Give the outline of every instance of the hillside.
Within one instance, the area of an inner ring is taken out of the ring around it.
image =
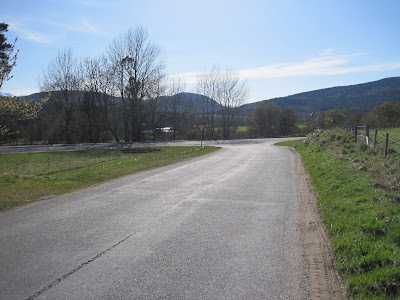
[[[177,94],[180,96],[180,100],[182,101],[183,105],[188,105],[190,101],[194,104],[193,105],[197,111],[199,114],[202,110],[204,106],[205,108],[207,101],[209,104],[207,105],[211,106],[214,101],[215,108],[217,112],[218,113],[220,109],[220,105],[215,101],[206,96],[193,93],[184,92],[184,93]]]
[[[198,112],[200,113],[207,102],[208,100],[209,106],[213,105],[210,103],[214,102],[215,108],[217,112],[218,113],[220,109],[220,105],[218,103],[211,99],[205,96],[193,93],[183,92],[185,93],[180,93],[176,95],[179,96],[180,106],[180,108],[182,108],[189,105],[193,105],[193,108]],[[47,96],[49,94],[42,92],[41,93],[37,93],[26,96],[21,97],[23,98],[30,99],[37,101],[41,100],[42,98]],[[161,96],[160,98],[163,100],[167,100],[171,97],[169,96]],[[118,101],[122,98],[118,97],[114,97]]]
[[[351,114],[357,111],[363,113],[368,112],[384,102],[391,101],[400,101],[400,76],[367,83],[347,86],[342,86],[323,89],[296,94],[290,96],[271,99],[243,105],[238,108],[238,115],[244,117],[251,113],[256,106],[264,102],[271,102],[275,103],[279,106],[292,107],[301,118],[305,118],[312,112],[316,113],[337,108],[346,113]],[[191,100],[195,109],[200,113],[207,97],[192,93],[181,93],[181,101],[186,104]],[[24,97],[38,100],[48,94],[44,93],[38,93]],[[216,103],[216,112],[219,113],[219,105]]]
[[[243,105],[239,108],[239,113],[242,117],[248,115],[258,105],[263,102],[271,102],[275,103],[279,106],[283,106],[292,107],[300,117],[306,117],[312,112],[319,112],[337,108],[348,114],[358,111],[364,113],[369,111],[378,105],[388,101],[400,101],[400,77],[393,77],[384,79],[377,81],[354,85],[329,88],[301,93],[285,97],[271,99]]]

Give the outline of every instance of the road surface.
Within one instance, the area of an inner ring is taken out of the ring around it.
[[[309,299],[308,276],[302,235],[299,226],[300,197],[292,153],[288,148],[273,146],[277,139],[267,139],[260,142],[224,145],[223,149],[211,155],[123,178],[72,194],[6,212],[0,214],[0,299]]]

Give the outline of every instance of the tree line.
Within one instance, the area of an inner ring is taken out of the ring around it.
[[[298,118],[293,108],[287,107],[280,107],[274,103],[263,102],[254,108],[252,113],[246,118],[246,124],[248,128],[248,134],[253,137],[279,137],[288,136],[293,134],[297,132],[297,124]]]
[[[357,112],[349,116],[338,109],[329,110],[321,113],[314,119],[312,115],[308,119],[308,130],[312,130],[312,128],[320,128],[329,129],[344,126],[353,126],[365,124],[369,124],[371,128],[391,128],[400,127],[400,102],[396,101],[385,102],[377,106],[369,112],[363,115],[361,113]]]
[[[150,40],[147,31],[142,27],[137,27],[115,39],[110,43],[103,54],[97,57],[76,58],[71,48],[66,48],[58,52],[41,74],[40,89],[44,95],[50,95],[47,99],[39,102],[41,110],[36,113],[36,118],[14,118],[5,110],[1,111],[1,102],[7,103],[12,100],[2,96],[0,104],[0,123],[10,129],[0,135],[2,142],[21,139],[31,142],[40,141],[50,143],[72,143],[120,141],[131,142],[142,141],[146,139],[163,139],[167,133],[172,139],[194,137],[199,133],[194,127],[198,123],[208,124],[207,137],[229,139],[234,121],[237,107],[244,102],[247,96],[246,84],[235,72],[214,67],[198,76],[197,90],[204,96],[200,99],[190,99],[184,94],[185,84],[181,79],[170,80],[165,73],[166,63],[162,49],[155,43]],[[159,128],[169,127],[168,133]],[[201,106],[197,105],[195,101],[201,101]],[[15,98],[16,102],[23,100]]]
[[[280,137],[294,135],[304,135],[312,131],[317,128],[329,129],[346,126],[355,126],[365,124],[369,124],[371,128],[389,128],[400,127],[400,102],[396,101],[385,102],[377,106],[369,112],[365,114],[358,112],[348,115],[343,112],[339,109],[333,109],[321,112],[316,115],[312,112],[307,119],[304,128],[298,128],[299,119],[294,109],[290,107],[281,107],[272,102],[264,102],[256,106],[250,114],[246,118],[246,124],[248,129],[247,133],[249,137]]]

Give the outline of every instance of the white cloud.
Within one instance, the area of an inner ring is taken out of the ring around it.
[[[90,24],[87,19],[83,18],[85,19],[82,19],[81,28],[84,31],[82,32],[92,33],[96,33],[98,32],[97,28]]]
[[[177,74],[169,76],[172,80],[176,80],[180,79],[184,81],[186,83],[190,85],[191,84],[195,84],[197,81],[198,77],[205,73],[203,72],[191,72],[187,73]]]
[[[86,18],[82,18],[80,23],[78,24],[71,24],[54,22],[50,22],[51,25],[65,29],[71,31],[81,32],[88,33],[97,33],[99,32],[95,26],[91,25],[87,19]]]
[[[239,74],[241,77],[249,80],[254,79],[265,79],[291,77],[320,76],[342,75],[344,74],[383,71],[387,71],[396,69],[400,69],[400,62],[385,62],[377,64],[365,65],[355,65],[355,58],[362,56],[365,53],[360,53],[340,55],[335,55],[333,49],[327,49],[320,52],[317,57],[310,58],[302,62],[281,63],[255,68],[239,70]],[[195,83],[198,76],[204,72],[192,73],[186,73],[174,75],[172,77],[180,77],[190,84],[191,83]]]
[[[61,36],[58,34],[49,34],[35,30],[31,29],[32,24],[39,24],[44,25],[48,29],[52,27],[56,27],[61,28],[65,30],[71,31],[80,32],[91,34],[98,34],[99,30],[89,22],[86,18],[82,18],[79,24],[71,24],[54,22],[45,20],[46,21],[41,20],[33,19],[24,20],[23,22],[12,20],[6,22],[9,26],[9,30],[16,32],[19,38],[25,39],[33,41],[40,43],[51,43]]]
[[[365,67],[351,67],[347,66],[353,59],[362,54],[332,55],[331,49],[329,52],[325,52],[318,57],[309,59],[303,62],[283,63],[256,68],[243,70],[239,71],[241,76],[250,79],[262,79],[286,77],[307,76],[312,76],[335,75],[357,72],[361,72]]]
[[[12,21],[10,21],[6,23],[10,24],[9,25],[9,30],[12,31],[16,32],[19,37],[25,39],[34,41],[40,43],[51,43],[55,38],[54,36],[36,32],[36,31],[25,28],[27,27],[21,23]]]

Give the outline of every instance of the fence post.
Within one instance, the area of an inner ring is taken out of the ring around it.
[[[388,151],[388,147],[389,137],[389,133],[386,133],[386,139],[385,154],[385,158],[386,158]]]
[[[376,148],[376,144],[377,138],[378,129],[375,129],[374,145],[374,148]]]
[[[355,140],[357,143],[357,139],[358,131],[357,133],[358,129],[356,125],[355,127],[355,131],[354,129],[355,133]]]
[[[366,124],[366,136],[368,139],[369,141],[369,124]]]

